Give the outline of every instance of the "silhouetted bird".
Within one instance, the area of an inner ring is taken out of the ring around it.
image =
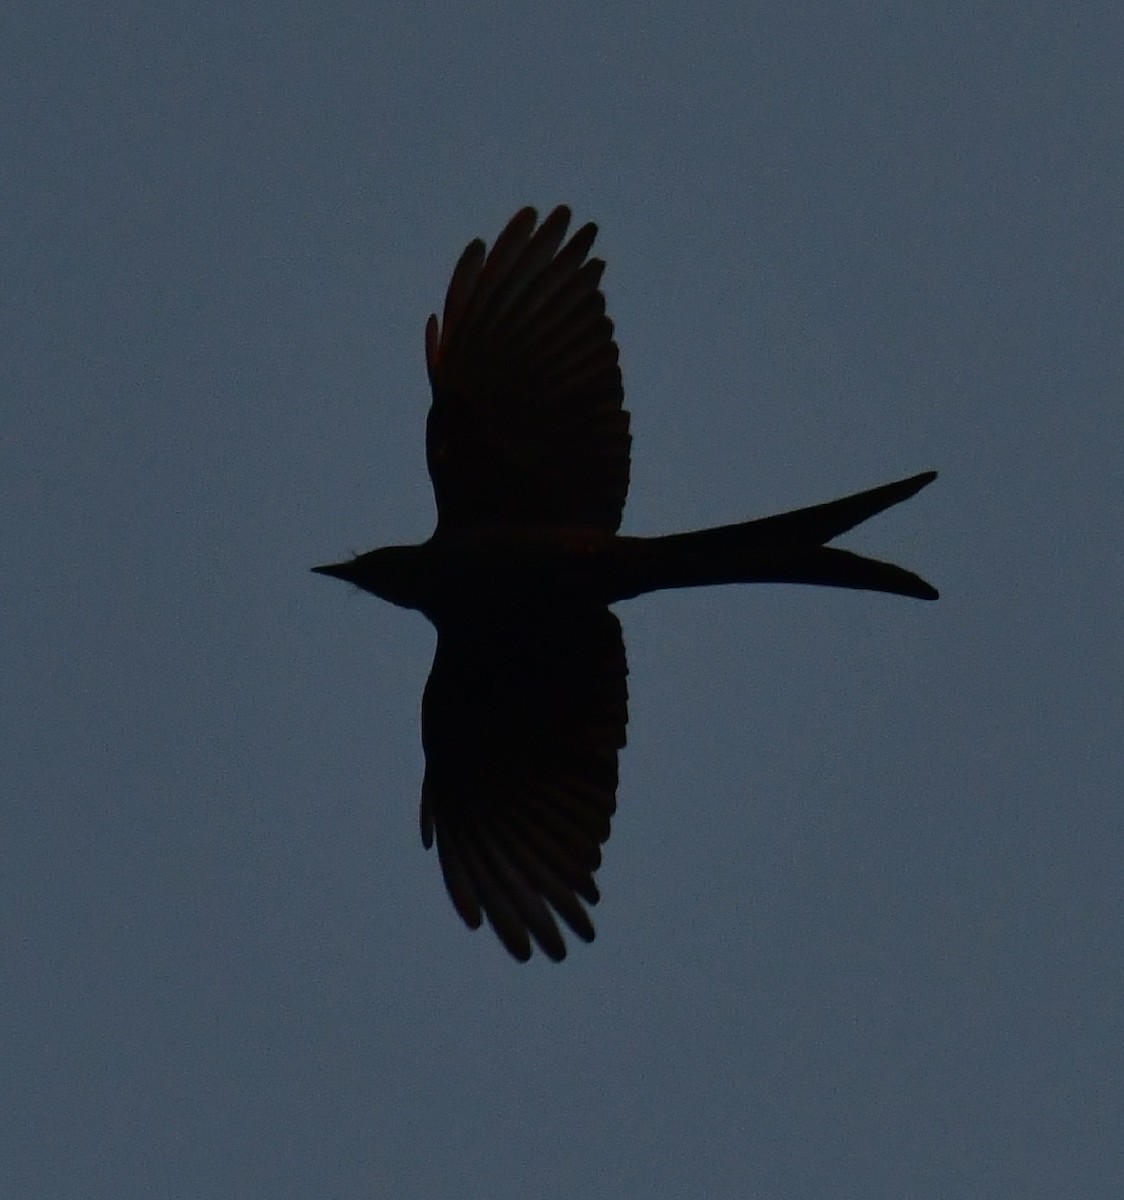
[[[556,916],[585,942],[595,937],[586,907],[600,898],[594,878],[610,830],[627,719],[626,659],[619,625],[607,605],[656,589],[740,582],[788,582],[871,590],[935,600],[937,591],[913,573],[824,544],[922,488],[936,477],[928,472],[832,502],[740,524],[657,538],[617,536],[629,479],[630,434],[613,331],[599,284],[605,263],[589,256],[597,226],[587,223],[564,243],[570,211],[559,206],[538,226],[536,211],[525,207],[513,217],[488,253],[482,240],[469,243],[452,274],[441,322],[430,316],[424,341],[433,399],[427,422],[426,453],[438,511],[436,531],[424,545],[381,548],[341,563],[313,568],[429,617],[439,637],[422,704],[422,739],[426,761],[421,803],[421,833],[426,848],[436,839],[445,884],[459,915],[474,930],[485,916],[512,955],[526,961],[535,943],[556,962],[567,954]]]

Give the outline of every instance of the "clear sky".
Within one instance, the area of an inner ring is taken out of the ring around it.
[[[9,4],[0,20],[3,539],[0,1193],[16,1200],[230,1200],[486,1197],[1101,1198],[1124,1194],[1122,695],[1124,13],[1100,3],[528,4],[123,4]],[[418,707],[434,640],[426,621],[307,572],[356,550],[428,536],[435,515],[423,462],[423,327],[466,240],[495,234],[518,206],[565,204],[598,223],[635,441],[626,533],[654,533],[750,518],[937,467],[939,482],[844,542],[915,569],[942,589],[939,603],[814,589],[747,587],[649,597],[622,607],[633,703],[615,827],[600,875],[599,939],[562,963],[514,964],[491,935],[463,929],[418,838]]]

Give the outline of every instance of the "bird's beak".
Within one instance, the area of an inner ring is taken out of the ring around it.
[[[338,563],[318,566],[311,568],[312,572],[346,580],[349,578],[348,568],[351,563]]]

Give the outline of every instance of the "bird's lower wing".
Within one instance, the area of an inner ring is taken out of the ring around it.
[[[435,838],[447,890],[463,920],[473,929],[486,917],[507,949],[519,960],[530,958],[533,941],[554,961],[567,953],[556,915],[581,939],[591,942],[595,933],[586,909],[600,898],[594,879],[615,809],[619,750],[624,743],[627,718],[627,667],[619,623],[607,609],[554,610],[440,625],[436,653],[423,701],[422,732],[426,761],[421,810],[422,838],[428,848]]]

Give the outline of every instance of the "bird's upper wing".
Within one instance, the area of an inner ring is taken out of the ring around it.
[[[598,229],[586,223],[563,245],[571,214],[565,206],[554,209],[536,229],[536,210],[526,207],[514,215],[488,253],[482,240],[470,242],[457,264],[448,287],[441,322],[432,314],[426,326],[426,357],[433,398],[427,425],[427,461],[436,496],[439,527],[479,524],[579,526],[614,532],[619,526],[629,480],[629,417],[624,409],[617,348],[599,285],[605,262],[587,257]]]
[[[474,930],[485,916],[509,951],[521,961],[531,957],[532,939],[555,962],[567,953],[555,913],[583,940],[592,941],[595,932],[585,907],[600,898],[593,879],[615,810],[619,748],[624,745],[627,719],[627,667],[619,623],[606,608],[527,615],[490,624],[442,625],[422,708],[422,735],[426,758],[421,807],[422,839],[428,848],[435,838],[447,890],[460,916]]]

